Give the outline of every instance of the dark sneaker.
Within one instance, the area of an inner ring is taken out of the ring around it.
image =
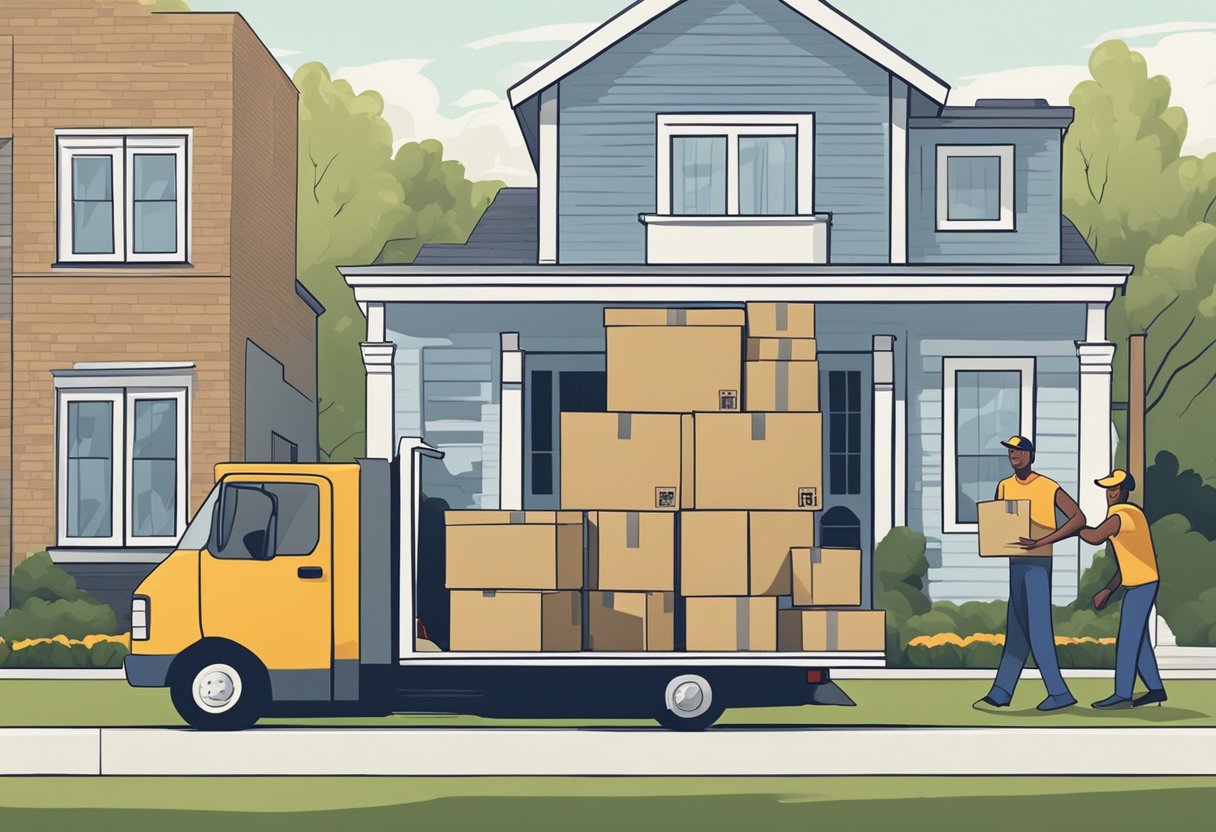
[[[1141,707],[1146,705],[1157,704],[1167,701],[1168,698],[1163,688],[1158,690],[1151,690],[1134,700],[1133,707]]]
[[[1132,706],[1132,699],[1121,697],[1117,695],[1112,695],[1102,700],[1092,703],[1092,708],[1108,710],[1127,708]]]
[[[973,708],[981,710],[985,710],[1008,707],[1009,703],[1000,701],[996,699],[990,694],[973,703]]]
[[[1065,693],[1059,695],[1049,696],[1037,706],[1038,711],[1048,712],[1062,709],[1076,704],[1076,699],[1069,693]]]

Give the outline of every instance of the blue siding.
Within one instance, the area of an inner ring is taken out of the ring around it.
[[[947,128],[915,128],[909,131],[909,260],[916,263],[1060,263],[1060,131],[1056,128]],[[936,147],[940,144],[1014,144],[1015,232],[936,231]]]
[[[559,258],[563,263],[645,262],[645,230],[636,216],[655,210],[656,116],[660,113],[790,112],[815,114],[815,211],[832,213],[831,260],[837,263],[886,262],[889,258],[889,73],[776,0],[706,0],[675,7],[559,82]]]

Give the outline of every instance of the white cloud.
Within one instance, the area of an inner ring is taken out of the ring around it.
[[[466,44],[466,48],[477,50],[500,45],[514,43],[563,42],[571,43],[582,38],[601,24],[593,22],[580,22],[577,23],[553,24],[491,36]]]
[[[1106,40],[1119,39],[1127,40],[1152,35],[1164,35],[1195,31],[1207,31],[1216,29],[1216,22],[1169,22],[1157,24],[1120,29],[1104,32],[1093,41],[1084,47],[1090,50]]]
[[[1150,73],[1166,75],[1171,81],[1171,105],[1182,107],[1188,115],[1189,129],[1183,152],[1202,156],[1216,151],[1216,108],[1211,107],[1216,84],[1216,31],[1187,31],[1164,36],[1155,45],[1136,48],[1146,59]],[[966,77],[950,94],[950,104],[969,104],[980,98],[1045,98],[1053,104],[1067,104],[1074,85],[1090,77],[1087,65],[1061,65],[1057,66],[1031,66]]]
[[[300,50],[295,50],[279,48],[271,48],[269,51],[273,57],[280,59],[301,54]]]
[[[459,99],[452,104],[452,106],[465,109],[495,104],[500,100],[500,96],[489,90],[485,89],[475,89],[467,92]]]
[[[377,90],[384,99],[384,117],[392,128],[396,145],[429,138],[440,140],[445,148],[444,158],[456,159],[465,165],[469,179],[501,179],[511,185],[535,185],[535,174],[514,115],[506,99],[487,90],[472,90],[457,101],[458,105],[469,107],[468,111],[451,118],[440,112],[442,100],[434,83],[423,73],[429,61],[425,59],[399,59],[336,70],[335,77],[346,79],[356,91]],[[467,99],[478,103],[475,106],[458,103]]]

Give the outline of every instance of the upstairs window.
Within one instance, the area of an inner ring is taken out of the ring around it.
[[[681,115],[659,115],[657,159],[658,163],[657,202],[659,215],[694,216],[792,216],[812,213],[813,167],[813,117],[809,115]]]
[[[65,263],[187,262],[187,228],[189,134],[61,131],[57,136],[58,154],[58,260]]]
[[[937,231],[969,230],[986,231],[1014,230],[1014,149],[1012,145],[938,145],[937,153]]]

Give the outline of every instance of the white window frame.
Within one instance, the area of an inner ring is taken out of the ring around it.
[[[156,129],[94,130],[73,130],[56,130],[57,154],[57,253],[59,262],[68,264],[151,263],[188,263],[190,259],[189,208],[192,192],[191,129],[171,130]],[[133,208],[134,202],[134,156],[151,153],[176,156],[177,250],[171,253],[136,253],[134,246]],[[73,251],[72,159],[76,156],[92,156],[107,155],[112,159],[112,194],[114,209],[114,252],[110,254],[78,254]]]
[[[656,206],[658,215],[672,216],[672,175],[671,156],[672,138],[679,136],[725,136],[727,144],[727,175],[726,216],[739,216],[739,137],[744,136],[768,136],[793,135],[796,139],[796,183],[795,216],[813,215],[814,155],[814,114],[658,114],[657,119],[656,177]],[[778,218],[785,215],[760,215],[766,218]],[[680,215],[687,220],[698,215]],[[725,215],[705,215],[719,218]]]
[[[1014,231],[1015,227],[1014,144],[991,144],[987,145],[936,145],[936,227],[938,231]],[[953,220],[949,218],[948,161],[951,157],[994,157],[999,158],[999,217],[994,220]]]
[[[57,407],[56,440],[57,455],[56,512],[57,546],[98,549],[128,547],[132,548],[173,547],[185,530],[189,500],[190,395],[192,378],[175,366],[165,365],[171,375],[157,376],[124,375],[120,365],[77,365],[77,371],[66,377],[56,378]],[[114,406],[112,489],[112,535],[106,538],[68,536],[67,529],[68,404],[74,401],[109,401]],[[158,537],[132,535],[132,506],[129,491],[132,482],[134,425],[133,412],[135,401],[174,399],[177,403],[177,469],[175,517],[175,535]]]
[[[978,533],[978,524],[958,522],[957,515],[957,373],[962,372],[1018,372],[1020,376],[1020,405],[1019,434],[1026,436],[1034,436],[1036,359],[1032,357],[947,357],[943,359],[942,478],[943,532],[948,533]]]

